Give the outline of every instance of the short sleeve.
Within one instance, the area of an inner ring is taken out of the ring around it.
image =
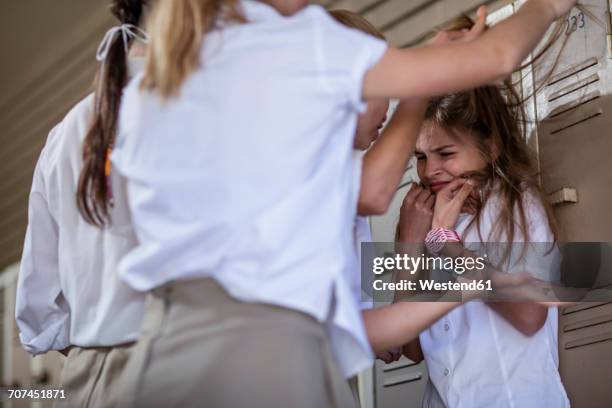
[[[363,112],[367,106],[362,97],[363,83],[366,72],[379,62],[387,49],[387,42],[355,29],[349,28],[337,22],[324,11],[320,10],[316,20],[315,29],[315,52],[322,85],[329,91],[341,94],[345,99],[349,107],[359,112]]]

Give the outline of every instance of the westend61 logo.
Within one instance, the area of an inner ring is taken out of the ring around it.
[[[417,257],[410,256],[406,254],[395,254],[395,256],[374,257],[372,271],[376,275],[380,275],[388,271],[404,271],[413,275],[420,270],[442,270],[459,274],[469,271],[476,270],[481,271],[485,269],[486,253],[484,257],[430,257],[423,254]]]
[[[482,257],[432,257],[422,254],[416,257],[405,254],[396,254],[392,256],[372,257],[372,271],[374,275],[380,275],[391,271],[400,273],[393,282],[385,282],[381,279],[377,279],[372,282],[372,288],[375,292],[382,291],[441,291],[492,290],[491,281],[485,280],[466,282],[441,282],[434,279],[418,279],[418,283],[407,279],[397,279],[403,273],[414,275],[420,270],[435,270],[453,273],[460,275],[469,271],[482,271],[486,268],[485,259],[486,255]]]

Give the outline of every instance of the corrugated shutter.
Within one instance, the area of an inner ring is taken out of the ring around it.
[[[433,28],[448,21],[462,13],[472,14],[482,4],[488,5],[492,11],[511,2],[507,0],[365,0],[321,0],[314,2],[331,9],[346,9],[357,12],[365,17],[384,33],[391,44],[398,47],[403,47],[416,45],[431,33]]]

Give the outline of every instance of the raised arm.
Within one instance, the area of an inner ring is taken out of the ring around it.
[[[418,99],[416,100],[403,100],[398,106],[390,122],[379,138],[364,156],[358,210],[359,215],[363,216],[384,214],[388,209],[407,166],[423,121],[426,104],[425,100]]]
[[[363,312],[364,321],[369,340],[373,350],[377,353],[397,347],[401,347],[417,338],[419,334],[453,309],[461,304],[460,302],[449,302],[439,301],[437,302],[402,302],[383,307],[370,310]]]
[[[366,74],[363,90],[363,98],[393,97],[397,98],[418,97],[427,97],[481,86],[509,76],[538,44],[551,24],[570,10],[577,0],[529,0],[517,13],[492,28],[471,42],[463,42],[406,49],[389,49],[380,61]]]
[[[425,98],[403,99],[399,104],[391,120],[376,143],[364,155],[358,209],[358,214],[364,216],[373,215],[378,215],[386,213],[405,171],[415,146],[424,118],[427,102]],[[466,42],[471,41],[483,33],[486,27],[486,7],[481,7],[478,11],[477,19],[473,27],[468,32],[456,31],[442,31],[427,43],[429,45],[439,45],[454,42]]]

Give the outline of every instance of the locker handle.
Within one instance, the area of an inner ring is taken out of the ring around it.
[[[414,366],[420,364],[407,359],[403,359],[389,364],[383,367],[383,371],[386,372],[394,371],[412,366]]]
[[[582,347],[598,343],[612,340],[612,332],[606,332],[604,333],[587,337],[573,341],[567,342],[564,347],[566,351],[567,350],[579,347]]]
[[[574,188],[565,187],[559,190],[548,195],[548,199],[551,205],[554,206],[565,204],[578,203],[578,191]]]
[[[422,377],[422,373],[418,372],[417,373],[394,377],[395,378],[385,380],[383,384],[384,387],[389,387],[402,384],[420,380]]]

